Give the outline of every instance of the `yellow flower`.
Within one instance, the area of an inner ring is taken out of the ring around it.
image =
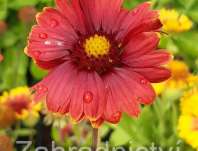
[[[197,108],[198,104],[198,89],[196,88],[195,88],[185,93],[181,100],[181,111],[182,113],[179,119],[178,127],[179,135],[182,138],[190,145],[195,148],[198,149],[198,112]]]
[[[160,19],[163,25],[163,30],[167,32],[182,32],[187,31],[191,29],[193,24],[191,20],[186,16],[182,14],[179,14],[176,10],[172,9],[168,10],[169,9],[161,9],[160,12]]]
[[[33,119],[38,119],[39,117],[39,112],[41,109],[41,103],[35,104],[32,100],[31,92],[29,88],[25,86],[26,87],[20,87],[13,89],[8,92],[4,92],[2,96],[0,96],[0,104],[4,104],[8,106],[10,108],[15,112],[15,115],[18,120],[28,120],[28,118],[32,118],[28,121],[33,121]]]
[[[181,99],[181,108],[182,114],[192,115],[193,116],[198,117],[198,107],[197,109],[198,105],[198,89],[196,88],[194,88],[189,91],[185,92],[182,98]]]
[[[182,61],[177,60],[173,60],[169,62],[168,67],[170,69],[171,73],[171,78],[165,82],[157,84],[153,84],[155,90],[157,94],[161,94],[165,89],[175,89],[180,90],[185,88],[189,85],[189,81],[191,83],[198,79],[191,75],[191,73],[190,73],[187,65]]]
[[[153,87],[157,95],[159,95],[165,90],[166,86],[166,82],[161,82],[163,83],[158,83],[152,84]]]
[[[190,145],[194,148],[198,149],[198,117],[196,118],[193,117],[189,115],[182,115],[181,117],[180,115],[178,127],[179,132],[179,136],[182,138]]]
[[[198,87],[198,75],[190,75],[187,80],[188,82],[189,87]]]
[[[187,80],[191,74],[190,74],[188,66],[185,63],[185,62],[177,60],[175,60],[171,61],[168,65],[169,70],[170,68],[171,73],[171,77],[167,82],[167,86],[171,88],[183,88],[187,86],[188,82]]]

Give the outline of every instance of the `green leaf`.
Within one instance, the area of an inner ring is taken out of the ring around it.
[[[0,0],[0,20],[2,20],[6,18],[7,14],[7,0]]]
[[[8,6],[10,6],[8,7],[16,10],[22,8],[20,7],[30,6],[34,6],[41,0],[9,0]]]
[[[193,32],[188,32],[179,34],[174,36],[173,41],[177,46],[180,49],[178,49],[181,56],[183,56],[183,57],[193,69],[195,65],[195,61],[198,57],[198,48],[196,44],[197,42],[198,36],[198,32],[196,31],[191,31]]]
[[[110,139],[110,143],[114,146],[119,146],[129,143],[129,142],[131,139],[131,137],[129,133],[128,133],[120,127],[117,127],[113,133],[112,134]]]
[[[4,56],[5,59],[4,60],[0,65],[0,79],[1,81],[0,90],[13,88],[18,86],[22,86],[27,84],[26,77],[27,68],[28,64],[28,59],[25,55],[22,50],[16,50],[12,49],[14,50],[9,50],[5,51]]]

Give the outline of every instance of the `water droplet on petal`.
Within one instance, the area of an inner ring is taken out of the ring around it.
[[[48,40],[43,43],[46,45],[51,45],[51,41]]]
[[[35,58],[38,58],[41,54],[41,52],[39,51],[33,51],[32,53]]]
[[[50,23],[50,27],[54,28],[58,25],[58,21],[54,19],[52,19]]]
[[[59,46],[63,46],[63,43],[61,41],[57,41],[57,45]]]
[[[137,97],[137,101],[140,102],[144,101],[143,100],[141,97]]]
[[[120,120],[121,116],[121,112],[117,111],[117,112],[113,114],[111,118],[112,118],[112,121],[117,122]]]
[[[48,88],[45,86],[41,84],[40,84],[36,86],[36,89],[37,93],[44,93],[48,91]]]
[[[85,93],[83,97],[84,102],[87,103],[91,103],[93,99],[93,93],[89,91],[85,92]]]
[[[147,84],[147,81],[145,79],[141,79],[140,83],[141,81],[141,84]]]
[[[48,36],[46,33],[40,33],[39,36],[41,39],[45,39],[49,37]]]
[[[108,60],[110,61],[108,62],[113,63],[113,60],[111,59]]]
[[[136,9],[132,11],[132,14],[135,15],[137,14],[138,10],[139,9]]]

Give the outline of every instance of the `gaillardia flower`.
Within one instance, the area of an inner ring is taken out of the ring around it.
[[[187,31],[191,29],[193,25],[192,21],[185,15],[183,14],[179,14],[176,10],[172,9],[161,9],[160,12],[160,19],[163,25],[163,30],[166,32],[182,32]]]
[[[169,54],[157,48],[159,40],[158,34],[155,32],[160,30],[161,24],[158,18],[158,13],[149,9],[149,3],[144,3],[131,11],[126,10],[121,7],[123,0],[63,0],[56,0],[57,8],[46,8],[36,16],[38,25],[34,26],[30,35],[27,48],[25,50],[26,54],[33,58],[38,65],[44,69],[50,70],[50,74],[32,88],[35,90],[35,99],[46,96],[46,103],[50,111],[57,112],[64,114],[69,113],[73,120],[77,122],[83,119],[89,119],[94,127],[98,127],[104,120],[113,123],[118,123],[121,117],[122,112],[125,112],[132,116],[137,116],[140,111],[140,104],[151,104],[156,96],[150,82],[160,82],[165,80],[170,77],[170,71],[160,66],[170,59]]]
[[[182,113],[179,119],[178,127],[179,135],[182,138],[189,144],[195,148],[198,149],[198,112],[197,108],[198,104],[198,89],[196,88],[194,88],[189,91],[187,91],[184,95],[181,100],[181,113]]]
[[[40,103],[36,104],[31,100],[33,100],[32,98],[30,89],[28,87],[24,86],[25,87],[18,87],[13,89],[8,92],[4,92],[0,98],[0,105],[5,106],[9,108],[13,111],[14,111],[15,115],[18,120],[24,120],[24,123],[27,119],[28,120],[31,118],[30,122],[36,121],[37,120],[39,116],[39,112],[41,109],[41,105]]]

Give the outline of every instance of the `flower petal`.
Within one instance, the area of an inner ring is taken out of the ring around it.
[[[102,80],[97,73],[93,72],[95,73],[88,73],[88,78],[86,83],[87,87],[84,92],[84,110],[86,117],[90,119],[91,121],[95,121],[101,117],[102,117],[104,110],[105,105],[106,107],[106,94],[104,84]],[[88,95],[88,98],[85,96]],[[89,100],[87,101],[86,99],[87,99]]]
[[[163,51],[161,51],[157,50],[159,51],[154,51],[148,54],[142,55],[142,56],[138,58],[134,58],[133,56],[130,56],[124,59],[126,60],[122,61],[127,65],[133,68],[133,67],[138,68],[145,68],[155,66],[159,66],[164,64],[170,60],[171,59],[171,55],[167,52]]]
[[[153,31],[158,29],[162,26],[158,18],[158,14],[157,11],[153,11],[149,9],[150,7],[150,3],[146,2],[142,4],[141,4],[133,10],[128,13],[128,14],[122,22],[121,26],[120,27],[120,31],[122,31],[118,34],[117,39],[123,39],[124,36],[126,42],[126,38],[131,37],[132,33],[134,35],[138,33],[143,32]]]
[[[153,83],[157,83],[167,80],[169,77],[170,79],[171,74],[170,70],[167,69],[163,67],[151,67],[149,68],[132,68],[132,70],[140,74],[146,78],[148,80]]]
[[[74,29],[82,34],[85,34],[86,32],[86,30],[83,18],[85,16],[82,16],[82,12],[81,7],[79,1],[80,0],[74,0],[70,2],[68,1],[70,0],[56,0],[57,7],[61,14],[67,19],[70,24]]]
[[[138,115],[140,111],[139,107],[139,103],[148,104],[152,103],[155,97],[155,93],[150,83],[142,76],[132,71],[129,70],[131,69],[126,69],[116,68],[114,72],[110,75],[105,77],[105,82],[112,92],[113,93],[109,93],[109,98],[108,96],[106,111],[104,112],[107,119],[112,119],[113,116],[116,115],[118,116],[119,111],[127,112],[128,114],[132,116],[136,116]],[[111,102],[112,104],[113,103],[115,108],[109,106],[107,105],[112,105]],[[107,109],[111,109],[109,110],[107,110]],[[118,110],[117,111],[117,112],[114,111]],[[108,112],[110,113],[105,113]]]
[[[71,96],[73,87],[75,87],[75,80],[77,79],[77,75],[76,71],[70,63],[66,62],[65,63],[61,65],[56,68],[51,72],[50,72],[48,76],[46,77],[40,82],[33,87],[33,90],[34,88],[36,92],[35,93],[36,96],[41,96],[45,95],[47,96],[46,100],[46,104],[47,104],[49,110],[53,112],[58,112],[64,114],[68,112],[69,105],[71,100],[70,97]]]
[[[68,56],[69,52],[69,50],[73,48],[73,44],[76,42],[77,36],[74,30],[64,17],[56,10],[51,8],[45,8],[43,12],[38,15],[37,14],[37,19],[38,25],[33,26],[32,30],[29,36],[29,38],[28,45],[26,49],[26,53],[31,57],[32,57],[39,62],[44,62],[53,61]]]
[[[156,33],[150,32],[152,33],[142,33],[132,37],[131,38],[130,42],[126,45],[125,45],[123,49],[124,49],[123,54],[122,53],[123,60],[127,60],[128,57],[133,58],[139,58],[141,56],[151,52],[151,51],[156,50],[159,42],[159,37]]]

